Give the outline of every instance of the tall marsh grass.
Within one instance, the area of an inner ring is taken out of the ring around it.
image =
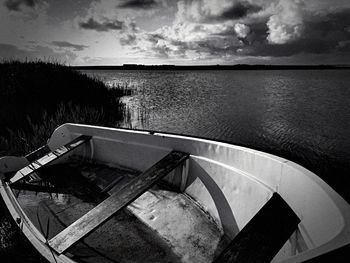
[[[27,62],[9,61],[0,64],[0,156],[7,155],[22,155],[34,150],[44,144],[56,127],[64,123],[69,122],[109,126],[116,126],[130,116],[127,112],[127,108],[119,99],[125,95],[130,95],[130,90],[124,86],[108,87],[101,81],[87,76],[69,67],[55,63],[37,62]]]

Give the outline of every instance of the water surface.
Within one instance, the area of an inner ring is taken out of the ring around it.
[[[188,71],[113,70],[109,71],[82,71],[102,79],[109,85],[128,84],[134,91],[134,95],[124,99],[131,111],[131,122],[124,125],[128,127],[185,134],[227,141],[278,155],[297,162],[320,175],[323,179],[339,189],[346,196],[348,191],[343,187],[350,169],[350,88],[350,70],[293,70],[207,71]]]

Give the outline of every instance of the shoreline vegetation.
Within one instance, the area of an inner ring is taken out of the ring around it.
[[[126,86],[119,86],[107,87],[101,80],[89,77],[73,68],[57,63],[38,61],[33,62],[3,61],[0,65],[0,156],[9,155],[20,155],[27,154],[45,144],[47,139],[56,127],[67,122],[91,124],[105,126],[117,126],[128,118],[126,105],[121,102],[120,98],[131,94],[131,90]]]
[[[154,65],[132,64],[125,64],[121,66],[109,66],[105,65],[97,66],[74,66],[72,67],[78,70],[327,70],[331,69],[335,70],[344,69],[350,69],[350,65],[250,65],[246,64],[228,65],[172,65]]]

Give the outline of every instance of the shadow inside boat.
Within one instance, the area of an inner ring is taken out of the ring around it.
[[[40,169],[35,177],[15,183],[11,185],[15,195],[22,208],[31,221],[48,241],[108,197],[108,191],[104,191],[115,177],[123,173],[124,177],[120,182],[128,181],[139,172],[114,168],[94,163],[80,162],[74,161],[68,163],[51,165]],[[165,240],[127,209],[123,209],[109,219],[95,230],[67,250],[65,254],[78,262],[181,262],[181,258],[177,255]]]
[[[12,184],[13,188],[18,200],[30,219],[47,240],[51,239],[101,202],[110,196],[109,191],[113,186],[115,190],[134,178],[139,172],[115,167],[111,168],[105,165],[74,160],[64,164],[56,164],[41,168],[35,177]],[[71,247],[65,253],[70,255],[74,260],[84,262],[118,262],[130,262],[189,262],[189,258],[182,258],[170,243],[155,230],[149,227],[153,224],[151,218],[148,224],[139,218],[143,212],[138,216],[127,209],[123,209],[109,219],[95,230]],[[218,211],[221,221],[231,223],[223,225],[225,235],[228,227],[234,233],[236,226],[232,211],[224,195],[216,183],[200,165],[195,164],[192,168],[197,170],[196,174],[200,174],[200,178],[208,190],[213,199]],[[215,259],[223,250],[229,242],[227,235],[218,236],[216,241],[211,241],[213,248],[212,255]],[[193,248],[198,250],[190,252],[192,256],[207,248],[198,247],[202,241],[196,241],[196,233],[187,236],[195,240]],[[174,199],[175,194],[169,194],[168,198],[154,198],[168,208],[168,202]],[[182,229],[186,219],[180,216],[176,221],[175,229]],[[203,224],[201,227],[210,228],[194,232],[209,232],[213,226]],[[188,244],[178,244],[182,247],[188,247]],[[169,189],[159,191],[166,194]],[[182,209],[191,210],[186,205]],[[162,189],[161,185],[154,188]],[[173,233],[176,237],[180,232]],[[193,181],[193,178],[189,178],[189,182]],[[175,216],[169,212],[169,216]],[[153,208],[148,210],[157,211]]]

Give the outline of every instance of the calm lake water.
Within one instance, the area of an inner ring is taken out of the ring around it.
[[[326,181],[348,198],[348,193],[346,184],[350,169],[350,70],[297,70],[263,71],[126,71],[81,71],[87,74],[100,78],[109,85],[126,84],[135,91],[133,95],[124,99],[130,109],[132,122],[124,125],[134,128],[154,130],[192,135],[227,141],[278,155],[294,161],[317,173]]]

